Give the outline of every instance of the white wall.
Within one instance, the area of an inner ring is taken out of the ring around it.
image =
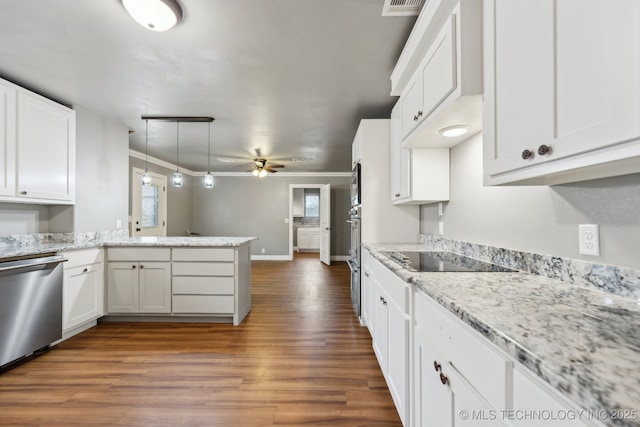
[[[0,203],[0,235],[25,234],[48,232],[49,222],[49,207],[40,205],[12,203]]]
[[[242,177],[224,177],[216,176],[215,188],[210,190],[204,189],[201,176],[194,179],[193,198],[193,230],[204,235],[227,236],[257,236],[259,240],[251,244],[251,254],[262,255],[260,249],[265,248],[265,255],[289,255],[289,225],[283,220],[289,216],[289,184],[331,184],[331,255],[348,255],[350,232],[346,222],[349,208],[349,177],[315,177],[269,176],[260,181],[252,176]]]
[[[76,116],[76,202],[74,206],[65,207],[59,206],[50,207],[49,232],[91,232],[116,230],[116,220],[121,220],[123,229],[127,227],[128,175],[128,128],[121,124],[115,123],[88,110],[81,107],[75,107]]]
[[[438,204],[421,206],[421,233],[438,235],[438,221],[444,221],[444,237],[512,249],[640,269],[640,192],[640,174],[554,186],[516,186],[482,187],[482,137],[479,133],[451,150],[451,200],[445,204],[443,217],[438,216]],[[578,224],[600,224],[601,257],[584,256],[578,253]]]

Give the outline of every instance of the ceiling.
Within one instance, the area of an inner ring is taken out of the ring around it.
[[[85,108],[131,128],[130,149],[145,151],[145,125],[141,115],[211,116],[216,119],[211,125],[211,170],[217,172],[239,172],[245,170],[239,163],[222,163],[216,158],[252,159],[258,155],[285,164],[287,172],[344,172],[350,170],[351,144],[360,118],[387,118],[396,99],[390,96],[390,75],[413,25],[416,17],[381,17],[384,0],[180,0],[184,13],[184,20],[171,30],[161,33],[150,31],[137,24],[127,13],[119,0],[82,1],[74,0],[0,0],[0,76],[67,104]],[[195,171],[207,170],[207,123],[181,123],[179,136],[179,166]],[[176,162],[177,123],[149,122],[149,155],[172,163]],[[307,159],[304,163],[291,162],[294,157]]]

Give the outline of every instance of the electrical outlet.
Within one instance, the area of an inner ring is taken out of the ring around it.
[[[585,255],[600,256],[599,239],[599,228],[597,224],[579,224],[579,254]]]
[[[264,254],[265,252],[265,248],[261,248],[261,253]]]
[[[122,221],[121,219],[117,219],[116,222],[116,227],[119,231],[122,227]]]
[[[444,224],[441,220],[438,224],[438,230],[440,236],[444,235]]]
[[[441,201],[438,205],[438,215],[441,216],[443,215],[443,204]]]

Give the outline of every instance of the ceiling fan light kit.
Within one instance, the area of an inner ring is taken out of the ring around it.
[[[127,11],[133,18],[137,22],[142,26],[150,30],[159,32],[166,31],[172,28],[182,20],[183,15],[181,5],[175,0],[122,0],[123,5]]]

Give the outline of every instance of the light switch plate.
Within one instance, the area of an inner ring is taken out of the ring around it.
[[[438,221],[438,230],[440,236],[444,235],[444,224],[441,220],[439,223]]]
[[[583,255],[600,256],[599,239],[599,228],[597,224],[579,224],[579,253]]]

